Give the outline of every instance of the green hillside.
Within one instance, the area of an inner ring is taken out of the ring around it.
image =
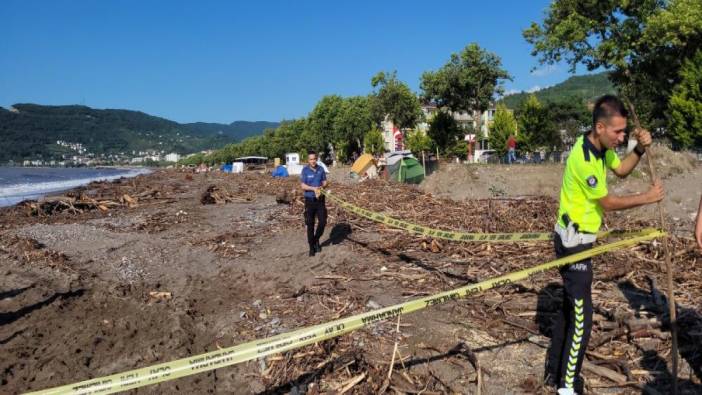
[[[260,134],[267,129],[276,129],[280,124],[279,122],[257,121],[235,121],[230,124],[210,123],[200,122],[184,124],[194,135],[224,135],[232,138],[238,142],[248,137]]]
[[[113,155],[130,156],[135,152],[152,150],[185,154],[207,149],[217,148],[242,139],[248,136],[262,133],[264,127],[257,129],[258,123],[246,123],[247,127],[233,126],[238,122],[228,125],[221,125],[222,133],[193,125],[201,124],[182,124],[162,118],[136,111],[109,109],[100,110],[84,106],[48,106],[33,104],[15,104],[9,109],[0,108],[0,138],[3,142],[3,148],[0,152],[0,164],[10,160],[39,159],[48,160],[59,159],[64,155],[72,153],[70,149],[57,144],[58,140],[70,143],[80,143],[91,153],[97,156]]]
[[[616,91],[614,87],[608,79],[608,72],[588,75],[578,76],[573,76],[562,82],[553,86],[534,92],[537,98],[543,103],[549,102],[554,103],[572,102],[574,99],[578,101],[587,101],[608,93],[615,93]],[[531,94],[526,92],[522,92],[504,97],[501,101],[510,109],[515,109]]]

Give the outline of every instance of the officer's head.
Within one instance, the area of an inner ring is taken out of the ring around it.
[[[624,142],[626,133],[628,112],[623,102],[617,97],[613,95],[604,95],[597,100],[593,109],[593,132],[596,139],[598,139],[604,148],[613,148]]]
[[[310,151],[312,150],[308,151],[308,161],[309,165],[313,168],[316,167],[317,163],[317,155],[315,151]]]

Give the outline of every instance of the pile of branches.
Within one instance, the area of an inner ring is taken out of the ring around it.
[[[328,201],[332,237],[341,228],[341,241],[360,247],[368,261],[353,261],[318,273],[318,290],[290,290],[291,297],[270,302],[283,322],[294,323],[290,329],[368,310],[359,300],[363,286],[391,290],[406,297],[429,295],[553,260],[553,248],[550,242],[490,244],[449,242],[411,234],[358,217]],[[665,284],[661,246],[652,240],[634,247],[594,258],[595,280],[593,287],[595,310],[593,331],[584,371],[590,390],[596,392],[603,388],[618,388],[625,392],[667,393],[672,382],[665,362],[670,360],[670,337],[665,294],[658,284]],[[458,202],[433,196],[408,185],[372,180],[358,185],[331,185],[331,192],[350,203],[407,221],[441,229],[471,232],[548,232],[552,230],[558,203],[554,199],[543,197],[486,199]],[[378,392],[383,388],[392,348],[379,346],[395,343],[393,331],[366,328],[316,348],[308,347],[271,358],[261,377],[269,389],[304,384],[308,390],[313,383],[319,391],[340,391],[353,383],[353,392]],[[483,329],[492,340],[507,342],[529,337],[548,345],[551,326],[561,306],[562,293],[558,271],[542,273],[523,284],[509,285],[451,305],[456,326],[470,324]],[[702,376],[702,315],[693,308],[702,305],[702,257],[690,238],[670,237],[674,266],[681,269],[676,273],[676,294],[679,316],[681,353],[685,362],[681,374],[693,379],[683,380],[681,390],[701,389],[698,377]],[[396,362],[394,368],[402,370],[391,378],[389,385],[402,392],[422,391],[451,392],[458,390],[429,372],[406,369]],[[303,204],[294,191],[299,188],[297,180],[274,180],[249,175],[241,177],[242,183],[256,186],[258,192],[279,197],[279,202],[289,204],[293,217],[302,216]],[[609,229],[632,230],[656,225],[618,215],[606,220]],[[533,377],[524,377],[522,387],[526,392],[544,391]],[[478,385],[478,368],[463,359],[470,374],[468,380]],[[332,362],[341,357],[352,369],[340,369]],[[305,303],[295,303],[301,292],[311,298]],[[448,353],[456,344],[445,344],[438,351]],[[393,323],[379,323],[376,327],[392,329]],[[426,387],[412,386],[410,382],[430,384]],[[302,227],[301,220],[290,226]],[[369,357],[378,351],[378,360]],[[308,321],[299,317],[316,317]],[[338,347],[331,351],[324,347]]]
[[[152,175],[140,176],[130,179],[119,179],[112,181],[103,181],[93,182],[84,187],[77,188],[62,195],[49,197],[38,200],[26,200],[20,203],[15,207],[21,212],[28,216],[35,216],[42,217],[60,214],[78,215],[89,212],[99,212],[104,213],[117,208],[134,208],[149,202],[160,201],[171,201],[172,194],[183,190],[179,184],[170,183],[170,176],[163,177],[165,173],[157,173]],[[161,184],[161,182],[169,186],[164,188]]]
[[[47,198],[40,201],[30,200],[25,200],[17,205],[29,216],[49,216],[64,212],[71,214],[81,214],[88,211],[99,210],[103,212],[107,212],[112,208],[125,206],[129,207],[133,207],[137,206],[137,198],[133,198],[125,193],[118,201],[110,200],[97,200],[81,194],[78,198],[69,196],[62,196]]]
[[[61,268],[65,269],[69,267],[69,259],[64,253],[46,248],[45,245],[32,238],[22,237],[12,234],[0,234],[0,252],[6,254],[10,257],[26,264],[37,265],[41,264],[40,267],[44,267]]]

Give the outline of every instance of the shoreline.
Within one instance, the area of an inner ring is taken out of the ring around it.
[[[4,192],[0,197],[0,207],[10,207],[26,200],[39,200],[47,197],[65,193],[74,189],[82,187],[96,181],[111,181],[121,178],[129,178],[152,173],[157,169],[150,168],[104,167],[82,168],[67,168],[37,167],[25,169],[66,169],[93,170],[98,171],[101,169],[116,170],[118,173],[111,175],[97,175],[77,178],[46,180],[34,183],[22,182],[7,185],[3,185],[0,189]]]

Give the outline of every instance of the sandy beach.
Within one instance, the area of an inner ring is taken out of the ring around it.
[[[490,245],[449,242],[411,235],[355,217],[329,202],[330,216],[321,254],[308,258],[297,178],[275,179],[263,174],[190,174],[167,169],[129,179],[94,183],[61,196],[71,205],[55,205],[48,214],[39,206],[23,205],[0,209],[0,367],[4,394],[43,389],[201,353],[405,301],[549,261],[554,257],[550,242]],[[335,393],[349,386],[348,393],[377,393],[382,387],[401,393],[476,393],[479,380],[484,394],[545,393],[541,383],[550,323],[560,302],[559,275],[553,271],[464,300],[438,306],[401,318],[399,338],[395,335],[396,320],[381,322],[340,338],[250,362],[139,389],[136,393]],[[332,192],[363,207],[432,227],[479,232],[550,231],[555,213],[560,168],[553,166],[490,166],[469,167],[446,164],[419,187],[376,180],[354,185],[346,168],[332,170]],[[666,393],[670,384],[669,361],[670,335],[667,329],[660,242],[651,242],[596,258],[595,325],[588,358],[594,368],[585,369],[588,387],[595,393]],[[681,327],[681,393],[699,393],[702,364],[702,254],[693,246],[691,226],[702,183],[702,172],[695,166],[668,175],[668,210],[677,271],[675,277]],[[651,209],[607,217],[609,228],[634,229],[654,225],[655,212]],[[645,189],[645,177],[614,184],[621,192]],[[399,352],[391,379],[387,378],[396,337]]]

